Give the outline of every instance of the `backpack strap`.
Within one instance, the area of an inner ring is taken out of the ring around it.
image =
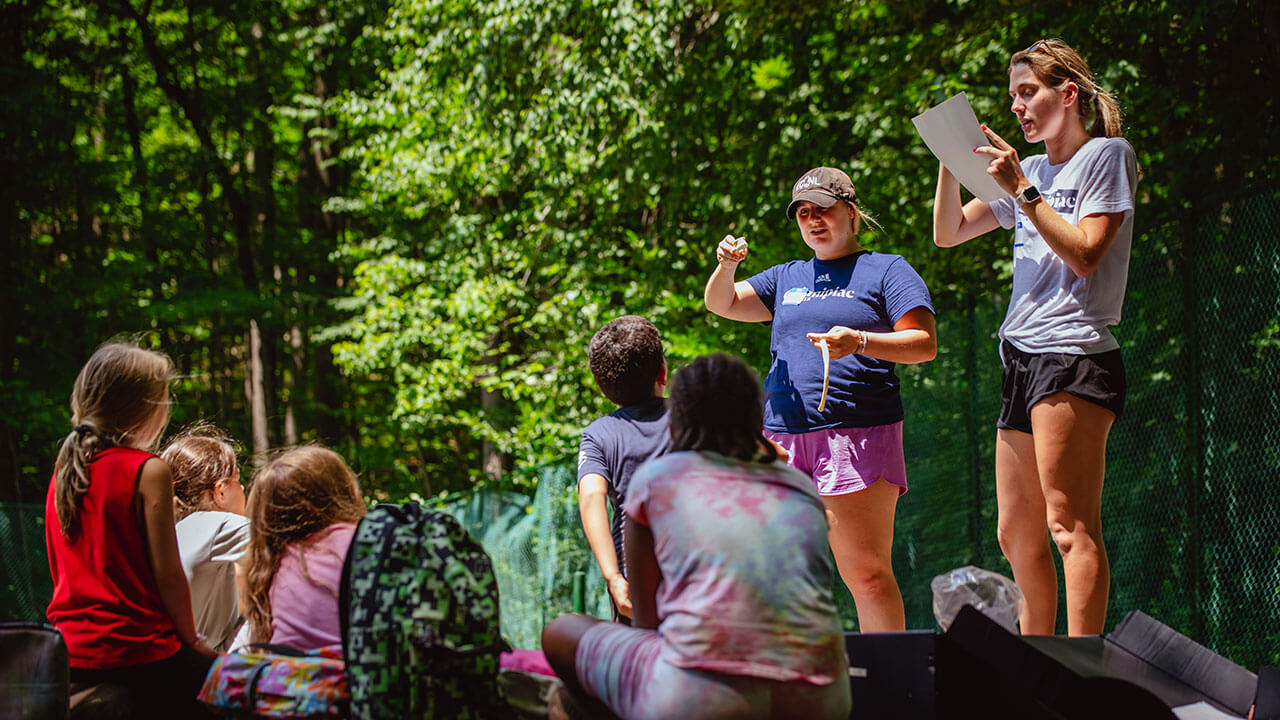
[[[257,707],[257,686],[262,676],[271,664],[269,660],[264,660],[253,667],[245,682],[245,695],[247,703],[247,707],[251,709]]]
[[[378,504],[360,520],[344,559],[339,588],[339,604],[340,638],[345,656],[349,648],[350,612],[351,606],[353,566],[362,531],[371,520],[377,521],[377,513],[386,514],[399,525],[408,521],[411,515],[418,517],[422,511],[416,502],[410,502],[403,506],[387,503]],[[381,567],[393,545],[393,532],[384,532],[379,534],[381,543],[375,568]]]
[[[351,575],[353,560],[361,527],[365,521],[363,517],[358,524],[356,531],[353,535],[344,558],[340,579],[339,592],[339,603],[340,639],[345,657],[349,644],[349,617],[351,597]]]

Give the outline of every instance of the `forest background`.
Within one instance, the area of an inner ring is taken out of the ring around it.
[[[335,447],[354,465],[371,500],[463,493],[482,488],[530,492],[542,468],[571,461],[583,425],[611,408],[590,379],[584,350],[594,329],[622,313],[641,314],[658,323],[673,369],[708,351],[735,351],[762,371],[768,367],[768,330],[711,317],[700,300],[717,241],[728,232],[749,237],[753,251],[744,274],[806,253],[784,211],[793,179],[815,164],[844,167],[883,229],[863,236],[866,247],[906,255],[930,285],[939,317],[965,333],[1007,301],[1011,262],[1003,235],[942,252],[931,243],[931,205],[938,164],[916,135],[909,118],[959,91],[967,92],[981,119],[1029,155],[1007,106],[1007,57],[1042,37],[1061,37],[1079,49],[1126,109],[1126,129],[1142,168],[1134,236],[1161,236],[1143,266],[1175,287],[1191,281],[1199,223],[1227,218],[1238,197],[1274,193],[1280,146],[1280,5],[1271,2],[1101,1],[722,2],[513,0],[48,1],[4,0],[0,16],[0,503],[42,503],[56,448],[69,429],[68,395],[77,369],[99,343],[124,333],[171,354],[178,366],[173,428],[207,418],[243,441],[248,459],[282,445],[315,440]],[[997,364],[992,322],[968,343],[942,343],[937,361],[902,371],[905,387],[944,387],[940,403],[965,401],[975,381],[972,368]],[[1159,362],[1183,363],[1185,347],[1200,347],[1194,316],[1157,310],[1128,315],[1118,334],[1131,353],[1136,338],[1160,336]],[[939,410],[916,432],[989,444],[991,417],[960,423]],[[1236,340],[1244,351],[1274,361],[1280,333],[1272,317]],[[961,462],[989,484],[987,450],[974,449]],[[1264,476],[1277,468],[1274,453],[1260,461]]]

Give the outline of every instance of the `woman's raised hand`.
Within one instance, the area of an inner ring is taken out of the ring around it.
[[[992,176],[1000,187],[1011,195],[1016,195],[1021,189],[1020,185],[1026,181],[1016,151],[994,131],[984,125],[982,129],[992,144],[974,148],[973,152],[987,155],[992,158],[987,169],[988,174]]]
[[[735,238],[732,234],[728,234],[720,242],[717,248],[717,260],[720,265],[736,265],[742,261],[746,257],[748,250],[748,245],[744,237]]]

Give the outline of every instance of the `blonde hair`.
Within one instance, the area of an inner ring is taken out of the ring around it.
[[[215,509],[212,494],[218,482],[236,478],[238,472],[237,453],[235,444],[225,432],[208,423],[199,423],[184,430],[171,440],[160,455],[172,471],[176,522],[197,511]]]
[[[305,541],[319,531],[336,523],[358,523],[366,511],[356,476],[338,454],[324,447],[309,445],[288,450],[277,456],[255,474],[247,504],[247,514],[250,524],[250,539],[245,557],[246,597],[245,615],[250,625],[252,642],[269,642],[271,634],[272,612],[269,598],[270,588],[288,545]]]
[[[863,224],[869,224],[876,231],[883,232],[883,228],[870,213],[864,210],[860,203],[855,197],[852,201],[848,200],[844,201],[852,208],[854,214],[853,227],[853,231],[856,236],[860,232]]]
[[[98,348],[78,373],[70,399],[73,428],[63,441],[56,459],[54,501],[61,532],[70,540],[78,534],[80,502],[90,487],[89,463],[95,455],[109,448],[120,446],[145,448],[153,445],[163,431],[163,424],[155,423],[158,411],[167,413],[166,393],[172,376],[172,363],[166,354],[141,348],[130,341],[111,341]]]
[[[1122,114],[1117,100],[1098,85],[1087,64],[1077,51],[1059,39],[1039,40],[1026,49],[1013,53],[1009,65],[1010,73],[1018,63],[1026,63],[1038,79],[1047,86],[1063,92],[1069,82],[1073,82],[1079,87],[1077,105],[1082,122],[1088,129],[1090,135],[1096,137],[1122,137]],[[1092,112],[1093,118],[1092,124],[1087,123]]]

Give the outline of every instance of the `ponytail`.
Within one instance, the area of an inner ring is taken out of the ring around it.
[[[858,220],[855,222],[854,231],[861,231],[861,226],[868,225],[872,226],[877,232],[884,232],[883,228],[878,222],[873,215],[863,209],[861,205],[857,203],[850,203]]]
[[[1094,107],[1095,118],[1089,130],[1090,135],[1096,137],[1122,137],[1122,115],[1118,101],[1109,93],[1098,88],[1093,95],[1091,103]]]
[[[81,498],[90,490],[89,463],[93,456],[115,444],[111,439],[102,437],[92,421],[77,424],[64,440],[57,457],[55,468],[55,507],[62,535],[70,540],[74,539],[79,529],[78,517]]]

